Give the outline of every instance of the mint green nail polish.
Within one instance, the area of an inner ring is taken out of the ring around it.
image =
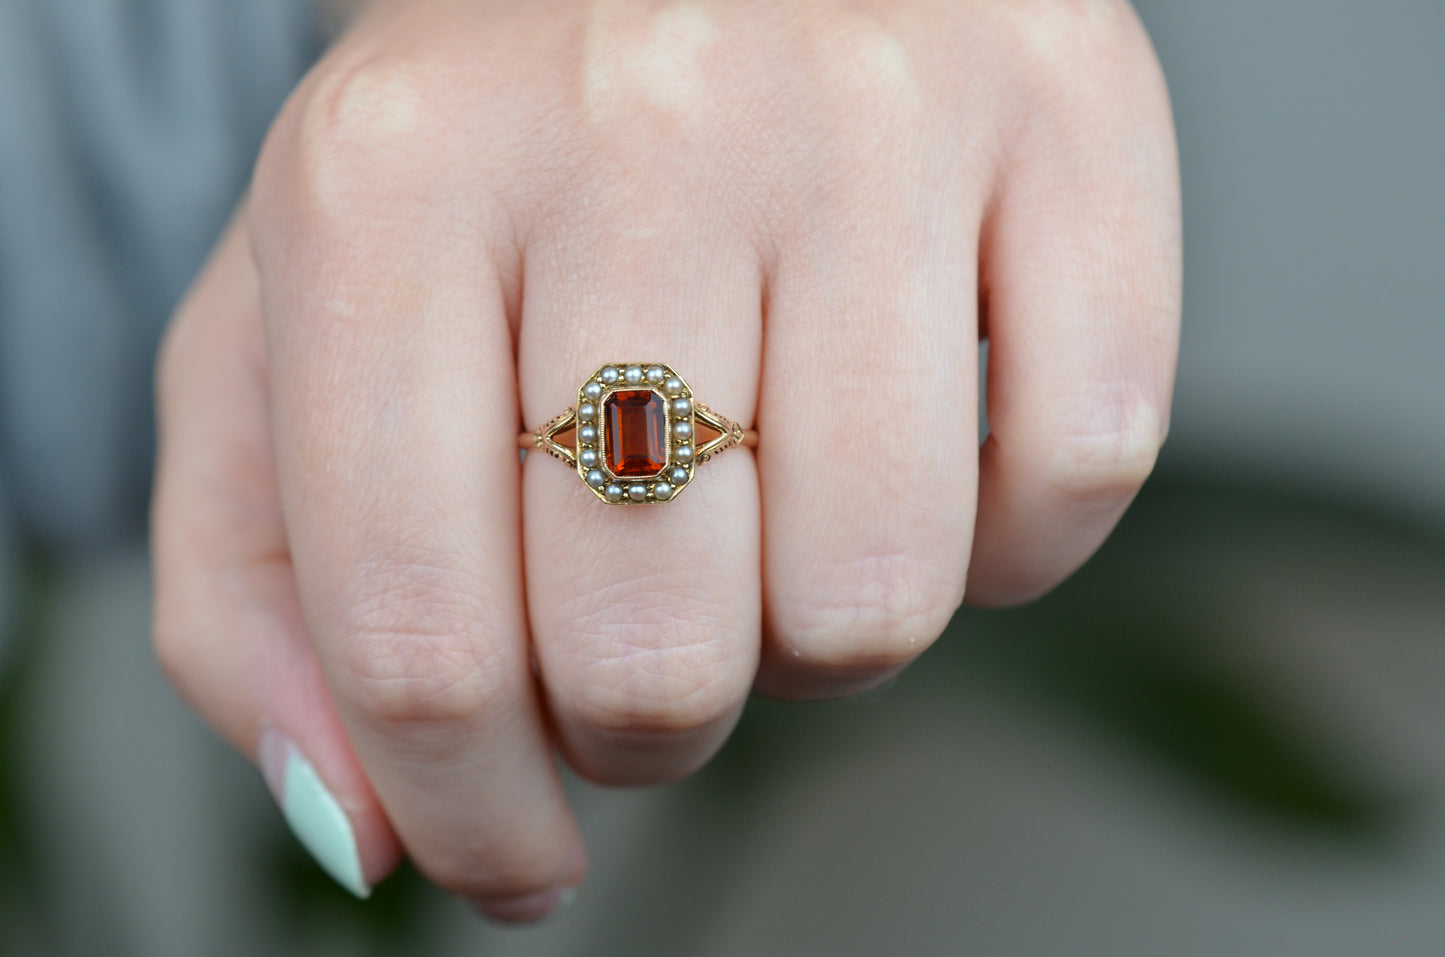
[[[260,755],[263,772],[293,834],[325,871],[342,886],[362,900],[370,896],[370,888],[364,878],[354,831],[348,816],[312,766],[290,740],[273,729],[267,731],[261,742]]]

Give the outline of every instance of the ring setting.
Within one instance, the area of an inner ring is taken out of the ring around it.
[[[572,467],[600,501],[615,505],[661,504],[672,500],[692,483],[697,467],[731,447],[756,445],[757,435],[696,401],[688,383],[666,363],[619,362],[605,364],[580,385],[576,404],[534,431],[519,436],[519,446],[545,451]]]

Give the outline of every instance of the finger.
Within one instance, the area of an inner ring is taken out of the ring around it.
[[[271,456],[262,322],[255,274],[240,226],[232,226],[170,327],[158,371],[160,441],[151,542],[155,587],[154,641],[163,667],[190,704],[239,749],[259,765],[299,839],[341,884],[362,898],[399,861],[400,847],[340,724],[299,612]]]
[[[665,505],[613,506],[603,503],[570,471],[544,455],[529,455],[524,469],[525,547],[530,617],[542,676],[565,754],[580,774],[610,784],[650,784],[675,779],[695,769],[717,749],[737,719],[756,670],[759,638],[759,547],[757,481],[751,453],[735,449],[698,467],[695,478]],[[697,400],[743,423],[752,420],[758,373],[760,280],[756,254],[735,229],[654,184],[648,209],[622,206],[594,224],[566,224],[530,246],[519,363],[526,421],[536,424],[575,404],[580,383],[608,362],[667,363],[688,382]]]
[[[971,540],[976,476],[976,350],[974,272],[978,196],[966,193],[957,149],[921,147],[904,154],[892,144],[912,143],[927,125],[900,109],[863,113],[893,118],[876,128],[851,123],[833,140],[850,145],[830,166],[846,173],[805,195],[811,219],[796,238],[783,240],[776,274],[771,279],[760,418],[759,466],[763,492],[766,637],[758,690],[783,697],[808,698],[850,694],[884,681],[929,646],[961,602]],[[926,155],[946,159],[946,168],[925,165]]]
[[[1166,90],[1141,28],[1121,17],[1103,19],[1103,32],[1055,57],[1041,108],[1026,112],[1034,119],[1017,130],[985,233],[984,284],[990,341],[987,400],[989,433],[981,454],[980,504],[969,590],[970,601],[991,606],[1026,601],[1049,589],[1073,571],[1102,543],[1151,470],[1166,432],[1178,341],[1180,298],[1180,238],[1177,166]]]
[[[528,663],[521,592],[515,388],[503,282],[504,236],[485,157],[472,154],[465,163],[449,151],[455,118],[434,106],[456,98],[419,66],[377,63],[334,72],[310,109],[282,120],[257,169],[256,238],[270,348],[278,473],[303,610],[351,740],[408,852],[424,875],[451,892],[483,900],[549,899],[581,879],[582,849],[553,761]]]

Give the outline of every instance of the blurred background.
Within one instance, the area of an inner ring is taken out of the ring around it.
[[[495,930],[406,872],[361,904],[330,883],[293,842],[257,774],[179,705],[150,658],[144,520],[151,453],[150,364],[160,329],[233,205],[270,116],[325,39],[306,0],[7,0],[0,4],[0,955],[581,954],[1415,955],[1445,953],[1445,172],[1445,5],[1436,0],[1138,0],[1174,92],[1185,184],[1186,326],[1172,433],[1158,473],[1098,557],[1058,592],[1025,610],[960,613],[936,648],[891,687],[858,700],[806,707],[755,701],[724,753],[693,781],[646,793],[573,786],[595,864],[578,902],[538,931]]]

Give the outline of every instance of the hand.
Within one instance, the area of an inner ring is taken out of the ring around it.
[[[1054,586],[1099,546],[1151,468],[1167,427],[1180,306],[1179,194],[1167,92],[1147,39],[1127,5],[1113,0],[856,0],[789,4],[383,0],[356,24],[290,98],[258,162],[248,216],[231,231],[172,324],[159,369],[163,441],[154,514],[158,654],[190,702],[264,769],[299,835],[340,879],[361,893],[407,853],[434,882],[506,920],[538,917],[584,875],[585,855],[552,759],[554,748],[583,776],[607,784],[654,784],[690,774],[722,744],[751,689],[802,699],[853,693],[895,674],[937,637],[966,593],[976,604],[1020,603]],[[517,464],[515,436],[572,404],[580,379],[613,356],[673,363],[709,405],[761,431],[761,447],[708,462],[685,495],[664,507],[608,508],[546,455]],[[976,436],[978,337],[989,337],[988,441]]]

